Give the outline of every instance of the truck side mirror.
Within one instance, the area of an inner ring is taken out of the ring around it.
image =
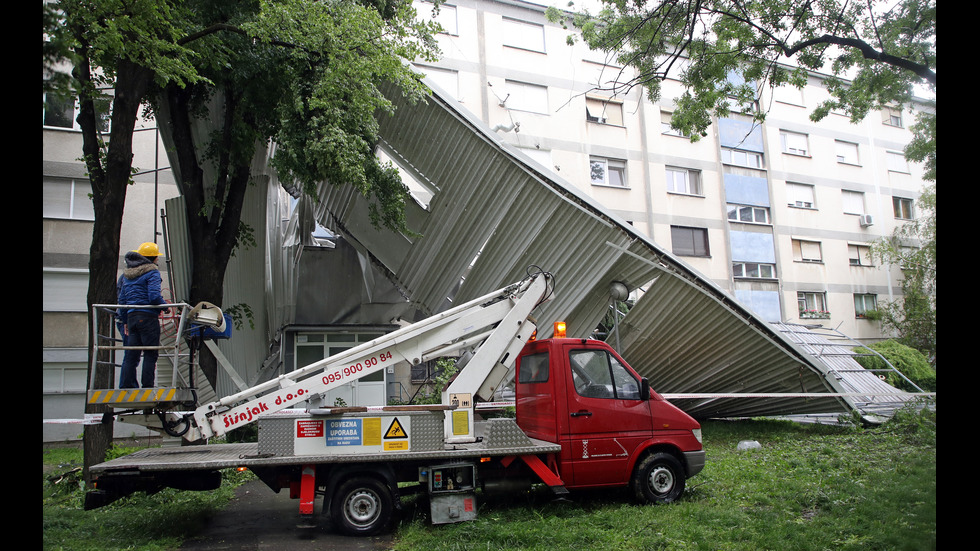
[[[640,385],[640,399],[647,402],[650,398],[650,387],[649,382],[647,378],[641,378]]]

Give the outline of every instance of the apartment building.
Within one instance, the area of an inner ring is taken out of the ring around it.
[[[460,0],[442,5],[437,16],[446,32],[438,36],[443,55],[439,62],[415,64],[434,82],[511,143],[623,218],[736,297],[766,320],[823,324],[858,339],[873,340],[883,337],[879,323],[865,318],[864,313],[899,293],[901,273],[869,259],[869,245],[915,216],[917,198],[924,186],[921,167],[907,164],[901,151],[910,140],[915,105],[873,113],[858,125],[833,112],[818,124],[809,120],[810,112],[829,95],[819,74],[813,74],[804,90],[789,87],[761,95],[755,108],[767,112],[765,124],[753,124],[750,117],[737,114],[713,121],[707,136],[695,142],[669,129],[673,98],[681,92],[680,82],[665,80],[660,104],[650,102],[639,87],[618,95],[610,93],[612,83],[629,81],[632,69],[611,63],[606,53],[589,51],[580,41],[571,46],[566,39],[574,31],[546,21],[543,5],[515,0]],[[431,5],[417,1],[420,16],[432,14]]]

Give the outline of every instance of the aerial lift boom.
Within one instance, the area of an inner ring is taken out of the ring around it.
[[[414,365],[432,359],[456,354],[465,349],[479,347],[447,392],[443,392],[444,406],[455,406],[446,412],[446,441],[474,441],[473,400],[475,396],[487,397],[498,385],[536,328],[529,316],[535,307],[550,298],[552,282],[550,273],[538,272],[521,281],[348,350],[245,390],[199,407],[191,414],[190,427],[182,437],[190,442],[219,436],[278,411],[306,402],[309,410],[321,408],[322,397],[331,389],[402,362]]]

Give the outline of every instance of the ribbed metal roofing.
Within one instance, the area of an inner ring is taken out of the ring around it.
[[[319,222],[344,233],[378,264],[422,312],[436,312],[523,278],[530,265],[555,274],[557,296],[536,314],[542,336],[548,336],[552,320],[563,319],[584,338],[601,319],[610,305],[609,285],[615,281],[646,291],[619,326],[620,353],[661,394],[747,393],[770,394],[797,393],[790,397],[696,397],[671,400],[697,418],[839,412],[853,408],[853,403],[842,397],[800,397],[799,393],[840,393],[853,391],[826,364],[777,327],[757,317],[713,283],[566,182],[497,137],[487,126],[430,83],[435,92],[427,102],[414,105],[394,96],[396,114],[380,118],[384,150],[432,187],[434,194],[427,210],[413,207],[409,215],[410,225],[421,237],[406,237],[370,227],[365,199],[345,186],[322,185],[318,215]]]

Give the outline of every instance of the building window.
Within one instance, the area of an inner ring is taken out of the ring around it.
[[[764,207],[748,206],[744,205],[728,204],[728,220],[733,221],[747,223],[764,224],[771,225],[769,209]]]
[[[780,136],[782,151],[785,153],[802,156],[809,156],[808,141],[808,136],[805,134],[785,131],[781,131]]]
[[[797,262],[814,263],[822,263],[822,258],[821,243],[817,241],[810,241],[798,239],[792,239],[793,260]]]
[[[801,319],[826,319],[830,318],[830,313],[827,308],[826,293],[820,292],[798,292],[798,301],[799,315]]]
[[[78,112],[78,105],[74,98],[60,99],[51,94],[44,94],[42,123],[44,127],[80,130],[77,120]],[[110,127],[110,118],[112,97],[103,95],[94,102],[98,120],[98,132],[107,133]]]
[[[910,172],[908,164],[904,154],[900,152],[886,151],[886,164],[887,170],[891,172],[906,173]]]
[[[835,141],[835,150],[838,163],[858,165],[859,163],[858,150],[858,144],[849,142]]]
[[[626,167],[626,162],[621,160],[593,157],[590,160],[590,177],[592,185],[598,185],[627,188]]]
[[[763,157],[761,153],[749,151],[733,149],[721,148],[721,154],[723,163],[735,165],[743,167],[761,169],[763,168]]]
[[[623,113],[623,107],[621,102],[591,97],[586,97],[586,120],[589,122],[619,126],[624,126]]]
[[[666,167],[666,183],[668,192],[681,194],[703,196],[700,176],[700,171],[675,167]]]
[[[545,52],[544,29],[542,25],[505,17],[502,19],[504,39],[504,45],[511,47],[543,53]]]
[[[435,20],[441,25],[443,33],[458,37],[458,23],[456,6],[445,4],[441,4],[436,15]]]
[[[42,190],[42,217],[64,219],[91,221],[95,219],[93,202],[90,197],[91,191],[90,181],[83,179],[76,179],[43,177]]]
[[[866,318],[868,313],[877,310],[876,295],[872,294],[854,294],[854,305],[856,318],[861,319]]]
[[[507,80],[505,84],[506,95],[501,104],[507,108],[517,110],[544,114],[548,114],[548,100],[547,87],[517,81]]]
[[[901,109],[886,107],[881,110],[883,124],[900,128],[904,127],[903,126],[902,113]]]
[[[842,190],[842,194],[843,212],[846,214],[855,214],[860,215],[865,214],[864,193],[846,190]]]
[[[814,186],[810,185],[793,183],[786,183],[788,206],[798,208],[815,209],[815,197]]]
[[[913,220],[913,201],[912,199],[893,196],[893,209],[895,218],[905,220]]]
[[[688,137],[679,130],[672,128],[672,113],[661,111],[661,131],[663,135],[675,136],[676,137]]]
[[[870,251],[870,247],[863,245],[854,245],[848,244],[849,265],[854,266],[864,266],[868,267],[872,266]]]
[[[689,256],[708,257],[710,254],[707,230],[706,228],[671,226],[671,240],[673,253],[682,256]]]
[[[459,78],[458,71],[453,70],[419,65],[416,67],[438,86],[447,92],[458,101],[462,99],[459,94]]]
[[[737,262],[732,264],[733,278],[762,279],[776,279],[775,264],[744,262]]]

